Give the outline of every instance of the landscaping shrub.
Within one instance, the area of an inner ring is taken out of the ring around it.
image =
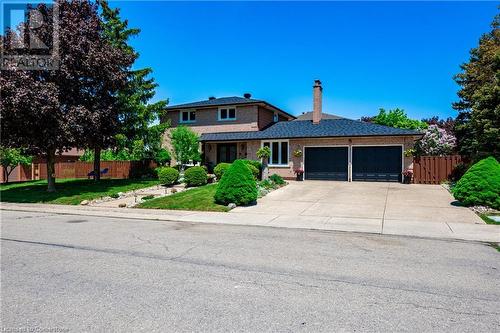
[[[178,181],[179,177],[179,173],[175,168],[169,167],[159,167],[161,168],[157,168],[158,180],[159,178],[160,184],[167,185],[172,185],[176,183]]]
[[[184,182],[189,186],[198,186],[205,185],[207,182],[207,174],[206,170],[202,167],[198,166],[194,166],[185,171],[184,176]]]
[[[269,178],[272,182],[278,185],[284,185],[285,183],[284,179],[280,176],[276,174],[274,174],[269,177]]]
[[[222,177],[224,173],[231,165],[230,163],[223,163],[225,162],[217,164],[213,171],[217,178],[217,180],[220,180]]]
[[[255,160],[251,160],[245,159],[244,162],[255,167],[256,168],[260,171],[262,168],[262,163],[259,161]]]
[[[253,177],[257,180],[259,179],[260,174],[260,170],[255,167],[254,165],[250,164],[247,163],[247,167],[249,168],[252,173]]]
[[[469,166],[469,165],[464,163],[460,163],[456,165],[450,174],[448,178],[451,182],[456,182],[460,180],[467,170]]]
[[[500,209],[500,165],[494,157],[488,157],[474,164],[462,177],[453,188],[452,191],[455,198],[467,206],[476,205],[485,205],[496,209]]]
[[[237,205],[245,205],[257,200],[257,190],[256,181],[254,178],[250,169],[244,161],[240,160],[236,160],[224,174],[221,179],[214,197],[217,202],[223,204],[235,203]]]
[[[259,182],[259,186],[267,190],[275,189],[277,186],[277,185],[268,179],[266,180],[262,180],[264,181]]]

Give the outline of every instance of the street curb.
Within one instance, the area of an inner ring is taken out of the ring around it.
[[[29,212],[46,213],[60,215],[90,216],[105,218],[117,218],[133,220],[144,220],[182,223],[220,225],[240,226],[251,227],[265,227],[279,229],[287,229],[317,231],[328,232],[336,232],[356,234],[391,236],[446,241],[461,241],[490,244],[495,243],[500,244],[496,239],[470,239],[458,237],[440,237],[416,235],[387,233],[368,231],[355,231],[335,229],[329,229],[309,227],[285,226],[281,226],[261,224],[249,224],[226,222],[222,223],[218,223],[207,221],[190,221],[188,216],[200,213],[201,212],[182,211],[148,210],[148,213],[156,212],[161,213],[174,212],[179,215],[169,215],[164,217],[156,215],[146,214],[141,214],[142,209],[132,208],[118,208],[124,212],[115,212],[107,208],[103,214],[104,209],[93,207],[85,207],[85,209],[70,206],[61,207],[60,205],[43,204],[43,208],[39,206],[33,207],[8,205],[0,204],[0,210],[5,211],[14,211]],[[71,211],[66,211],[72,208],[78,208]]]

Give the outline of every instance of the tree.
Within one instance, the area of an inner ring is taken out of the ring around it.
[[[426,123],[430,126],[431,125],[436,125],[440,128],[445,130],[448,134],[452,135],[454,134],[455,120],[454,118],[450,117],[449,117],[445,119],[441,119],[437,116],[434,116],[430,118],[425,118],[421,120]]]
[[[128,69],[126,86],[118,91],[119,127],[116,146],[117,155],[125,156],[127,151],[131,160],[154,159],[160,150],[165,130],[169,127],[169,123],[160,123],[160,118],[168,102],[163,100],[153,103],[149,103],[155,95],[155,90],[158,85],[151,76],[152,68],[133,69],[131,65]],[[131,56],[134,62],[138,59],[139,55],[129,43],[129,39],[140,34],[140,29],[134,28],[129,28],[127,20],[121,19],[119,8],[110,8],[107,1],[100,0],[101,16],[103,21],[105,38],[108,42]]]
[[[453,104],[453,108],[459,111],[456,121],[455,132],[460,153],[476,160],[486,156],[492,155],[500,160],[500,41],[500,15],[496,15],[491,25],[491,31],[483,35],[479,41],[479,46],[471,50],[469,62],[461,65],[462,71],[453,78],[461,87],[458,93],[459,101]]]
[[[0,164],[4,170],[4,178],[6,183],[8,183],[9,177],[13,170],[20,164],[30,164],[32,161],[32,157],[24,154],[23,150],[16,148],[10,148],[0,147]]]
[[[171,138],[171,142],[174,149],[174,154],[177,161],[181,163],[181,167],[191,161],[200,161],[199,142],[199,136],[189,128],[185,126],[179,126],[172,130],[170,134]]]
[[[171,157],[169,151],[163,148],[161,148],[157,153],[155,157],[155,161],[160,165],[164,166],[165,165],[171,161]]]
[[[54,170],[55,154],[76,147],[105,145],[113,133],[116,122],[116,100],[115,93],[125,82],[126,74],[122,69],[130,60],[129,56],[103,39],[103,31],[96,4],[89,1],[72,1],[58,0],[56,4],[59,10],[58,31],[59,35],[58,70],[23,70],[13,67],[3,71],[0,83],[1,90],[2,144],[7,147],[26,147],[30,153],[45,156],[47,164],[48,191],[55,191],[55,179]],[[37,23],[37,37],[47,45],[52,45],[52,39],[54,7],[41,3],[35,7],[44,19]],[[2,37],[2,45],[10,45],[7,40],[18,37],[14,31],[8,30]],[[21,24],[25,31],[31,27],[29,19]]]
[[[379,110],[379,114],[373,117],[361,117],[366,121],[371,121],[373,123],[397,128],[418,130],[422,130],[427,128],[427,124],[422,121],[411,119],[407,116],[403,109],[398,108],[391,110],[387,111],[381,107]]]
[[[269,169],[268,167],[269,159],[271,155],[271,150],[268,146],[264,146],[264,147],[259,148],[256,153],[256,155],[260,160],[261,158],[262,168],[262,179],[266,181],[269,177]]]
[[[440,156],[447,155],[452,153],[456,145],[456,138],[452,134],[448,134],[445,129],[440,128],[436,125],[430,125],[421,139],[417,141],[415,145],[416,155],[419,156],[425,155],[432,156]]]

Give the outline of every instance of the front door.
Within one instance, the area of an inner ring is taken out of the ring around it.
[[[217,163],[223,163],[221,162],[230,163],[237,159],[237,144],[235,143],[220,143],[218,144],[217,145]]]

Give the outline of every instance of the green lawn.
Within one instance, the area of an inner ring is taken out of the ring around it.
[[[500,225],[500,222],[498,222],[488,217],[487,214],[480,214],[480,216],[483,220],[485,223],[489,224],[493,224]]]
[[[6,202],[29,203],[40,203],[63,204],[76,205],[85,200],[90,200],[106,196],[120,192],[125,192],[151,186],[158,184],[158,180],[132,179],[103,179],[97,183],[92,180],[82,179],[58,179],[56,182],[56,192],[52,193],[46,192],[47,184],[46,180],[34,181],[0,185],[0,202]]]
[[[181,192],[168,196],[155,199],[149,200],[136,207],[141,208],[166,209],[180,210],[211,211],[225,212],[229,210],[226,206],[217,204],[214,201],[214,195],[217,188],[217,184],[210,184]]]

